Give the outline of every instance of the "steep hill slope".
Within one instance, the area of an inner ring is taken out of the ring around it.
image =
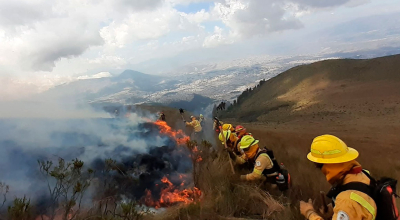
[[[358,161],[376,177],[388,176],[400,179],[400,163],[398,159],[400,138],[399,134],[400,128],[400,55],[396,55],[367,60],[329,60],[295,67],[265,82],[246,96],[232,109],[221,117],[226,122],[243,125],[259,140],[261,146],[266,146],[273,150],[279,161],[285,164],[292,176],[294,186],[290,195],[293,205],[297,207],[289,213],[290,219],[305,219],[298,214],[298,200],[305,200],[309,198],[320,198],[318,192],[322,190],[326,192],[330,187],[322,173],[313,166],[306,156],[310,149],[311,142],[317,135],[330,134],[338,136],[350,147],[357,149],[360,153]]]
[[[400,116],[400,55],[396,55],[368,60],[327,60],[307,65],[297,66],[269,80],[253,91],[251,95],[243,102],[237,105],[226,117],[237,117],[243,121],[254,121],[283,123],[298,120],[299,116],[303,117],[324,119],[329,121],[339,117],[343,119],[343,117],[353,120],[363,117],[379,117],[383,116],[393,118]]]

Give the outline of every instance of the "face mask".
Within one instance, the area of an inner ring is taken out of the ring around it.
[[[258,144],[256,144],[252,146],[246,149],[249,149],[243,152],[245,153],[245,154],[247,158],[252,159],[256,156],[258,149],[259,149]]]

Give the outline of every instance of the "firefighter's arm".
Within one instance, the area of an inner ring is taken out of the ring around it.
[[[300,201],[300,211],[301,213],[306,219],[311,220],[324,220],[323,218],[316,213],[313,207],[313,204],[311,199],[310,198],[308,202]]]
[[[351,192],[350,191],[346,191],[341,193],[336,197],[333,217],[332,219],[363,219],[362,215],[365,211],[365,209],[359,204],[353,200],[350,199]],[[365,214],[373,216],[368,212],[368,211],[366,211],[367,213]]]
[[[244,154],[242,155],[239,157],[240,156],[236,156],[235,163],[239,164],[243,164],[247,162],[246,157]]]
[[[273,167],[272,166],[270,159],[262,155],[260,155],[257,159],[252,173],[245,175],[241,175],[241,179],[249,181],[258,180],[265,178],[262,174],[262,173],[265,169],[269,169]]]
[[[193,121],[191,122],[186,122],[186,125],[191,126],[193,126]]]
[[[312,212],[307,213],[306,219],[307,217],[308,215],[308,220],[325,220],[314,211],[310,211]]]

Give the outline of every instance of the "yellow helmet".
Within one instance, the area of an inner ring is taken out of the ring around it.
[[[221,133],[219,135],[219,139],[222,143],[223,145],[224,143],[224,141],[227,140],[228,140],[231,134],[231,131],[229,130],[225,131],[223,131],[224,137],[225,135],[225,140],[224,139]]]
[[[323,135],[315,138],[311,145],[311,152],[306,156],[310,161],[323,164],[342,163],[346,162],[351,161],[357,158],[359,154],[357,150],[348,147],[342,140],[335,136],[331,135]]]
[[[230,130],[234,127],[230,124],[224,124],[222,127],[222,129],[226,131],[226,130]]]
[[[243,136],[240,142],[240,149],[244,149],[252,146],[259,143],[259,140],[255,140],[251,135],[247,135]]]

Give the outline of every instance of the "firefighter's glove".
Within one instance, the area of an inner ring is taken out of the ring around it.
[[[300,201],[300,211],[303,216],[307,219],[309,219],[309,218],[313,212],[314,214],[315,212],[315,211],[313,207],[313,204],[311,199],[309,199],[308,202]]]
[[[319,209],[320,213],[324,215],[325,217],[330,219],[333,215],[334,213],[333,209],[333,205],[331,203],[327,205],[327,209],[328,208],[326,212],[324,211],[324,207],[322,207]]]

